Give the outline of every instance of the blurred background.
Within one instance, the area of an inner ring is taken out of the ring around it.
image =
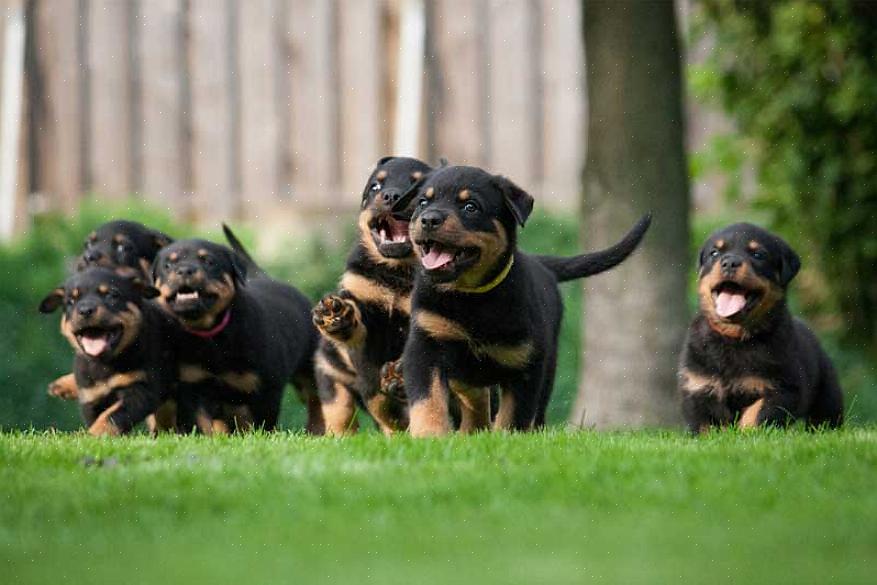
[[[525,250],[567,255],[616,240],[646,209],[655,212],[655,224],[642,253],[610,275],[582,284],[564,285],[567,308],[551,422],[600,427],[677,425],[673,375],[680,339],[692,312],[695,251],[713,227],[746,219],[777,231],[800,251],[805,267],[793,286],[792,306],[813,324],[839,366],[853,422],[877,420],[877,60],[877,5],[854,0],[750,2],[691,0],[645,2],[546,0],[0,0],[0,407],[0,428],[77,428],[76,406],[46,396],[45,384],[70,368],[71,352],[57,331],[57,319],[37,314],[38,299],[62,280],[86,233],[111,216],[135,219],[183,237],[195,234],[218,238],[221,220],[235,225],[263,264],[316,299],[337,284],[365,180],[378,158],[391,153],[479,166],[507,175],[537,198],[537,215],[522,233]],[[300,426],[302,409],[290,398],[283,416],[288,429]]]

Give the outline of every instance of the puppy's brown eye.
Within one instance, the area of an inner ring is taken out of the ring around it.
[[[717,257],[720,253],[718,249],[717,248],[713,248],[710,253],[710,257]]]
[[[424,198],[423,198],[419,200],[418,205],[419,208],[425,208],[428,204],[428,200]]]
[[[371,191],[378,191],[382,188],[381,187],[380,183],[376,182],[374,183],[373,183],[371,187]]]
[[[764,251],[760,249],[758,249],[751,252],[752,257],[757,260],[762,260],[766,259],[766,255]]]
[[[463,210],[467,213],[473,214],[478,212],[479,210],[478,205],[473,202],[469,201],[471,202],[467,202],[463,207]]]

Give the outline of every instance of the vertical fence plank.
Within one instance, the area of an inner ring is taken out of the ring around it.
[[[40,0],[36,6],[34,31],[36,36],[33,43],[37,50],[35,64],[36,70],[28,74],[37,76],[42,93],[30,97],[38,108],[39,123],[33,135],[38,151],[35,173],[35,188],[44,193],[50,207],[70,212],[76,207],[84,185],[82,176],[84,148],[83,121],[80,115],[82,111],[81,72],[78,43],[81,13],[78,0]]]
[[[140,88],[141,94],[139,99],[142,116],[140,162],[142,177],[141,189],[145,198],[179,211],[184,208],[183,196],[186,170],[184,166],[182,120],[182,85],[185,72],[181,70],[182,63],[181,20],[184,16],[180,0],[151,0],[140,3],[138,16],[139,32]]]
[[[354,205],[358,202],[363,186],[371,168],[381,155],[380,82],[381,78],[380,59],[382,47],[381,34],[380,7],[377,0],[342,0],[339,6],[339,34],[340,118],[342,181],[343,197],[345,202]]]
[[[241,139],[240,154],[241,176],[241,199],[245,214],[251,217],[258,217],[276,206],[280,185],[280,166],[279,125],[280,105],[277,100],[278,77],[283,73],[277,66],[278,46],[275,31],[275,20],[279,14],[279,0],[250,0],[240,4],[239,33],[241,110]]]
[[[132,127],[130,82],[128,69],[130,59],[128,26],[129,4],[118,0],[92,0],[89,5],[88,71],[90,78],[90,112],[89,119],[91,188],[98,194],[114,198],[127,196],[132,188],[131,131]]]
[[[486,165],[487,143],[484,85],[485,45],[480,0],[444,0],[435,4],[432,36],[434,46],[433,75],[438,79],[431,85],[438,88],[439,95],[435,97],[438,107],[432,114],[434,118],[436,153],[447,158],[453,164]]]
[[[236,197],[234,183],[236,158],[233,141],[233,82],[232,55],[230,50],[231,4],[224,0],[190,0],[189,25],[190,29],[189,60],[191,84],[192,134],[191,156],[193,189],[192,212],[194,218],[212,221],[220,221],[233,216],[236,210]]]
[[[291,57],[290,71],[291,113],[291,139],[293,203],[300,206],[330,210],[339,206],[337,194],[340,171],[337,156],[337,101],[335,77],[335,28],[334,24],[335,2],[328,0],[292,0],[289,12],[289,38]]]
[[[544,149],[542,160],[544,179],[541,196],[547,207],[557,210],[577,209],[580,198],[582,165],[584,160],[584,117],[585,93],[584,49],[582,37],[581,0],[555,0],[540,4],[544,26],[542,64],[544,75]]]
[[[540,106],[533,81],[534,73],[529,65],[534,49],[532,40],[530,0],[489,0],[488,16],[490,24],[489,61],[490,93],[489,104],[490,116],[491,160],[489,166],[493,172],[506,174],[524,189],[534,189],[537,171],[535,162],[538,156],[537,129],[535,125],[538,118],[534,114]]]

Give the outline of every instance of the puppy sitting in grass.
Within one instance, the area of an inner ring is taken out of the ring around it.
[[[803,322],[791,316],[786,303],[787,287],[800,268],[799,256],[782,239],[754,225],[740,222],[718,231],[708,238],[700,253],[698,291],[700,310],[689,329],[681,357],[679,377],[684,415],[691,432],[701,432],[714,425],[722,426],[736,424],[741,427],[764,425],[783,425],[801,419],[811,426],[840,426],[843,418],[843,396],[832,364],[813,333]]]
[[[412,295],[412,325],[402,358],[404,383],[409,403],[410,431],[415,436],[441,435],[450,431],[449,394],[457,396],[461,410],[460,430],[467,432],[490,427],[491,421],[489,388],[501,386],[500,404],[493,425],[499,429],[525,430],[544,425],[545,410],[553,388],[557,354],[557,342],[563,309],[558,282],[589,276],[612,268],[634,251],[649,226],[650,216],[643,217],[621,242],[606,250],[569,258],[531,256],[517,249],[517,228],[524,225],[532,210],[533,198],[509,180],[477,168],[460,166],[437,169],[415,191],[396,204],[402,210],[415,198],[409,230],[421,262]]]
[[[150,299],[158,297],[159,291],[135,277],[125,277],[108,268],[91,267],[72,275],[64,286],[52,291],[40,304],[40,312],[51,313],[63,305],[61,330],[76,352],[73,369],[83,419],[91,435],[116,435],[126,433],[152,413],[171,395],[176,373],[173,357],[173,323]]]

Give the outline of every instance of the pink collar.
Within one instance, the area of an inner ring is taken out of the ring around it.
[[[185,331],[196,336],[207,339],[215,337],[225,329],[229,323],[231,311],[227,310],[221,321],[214,327],[208,330],[203,330],[191,329],[187,327],[184,327]]]

